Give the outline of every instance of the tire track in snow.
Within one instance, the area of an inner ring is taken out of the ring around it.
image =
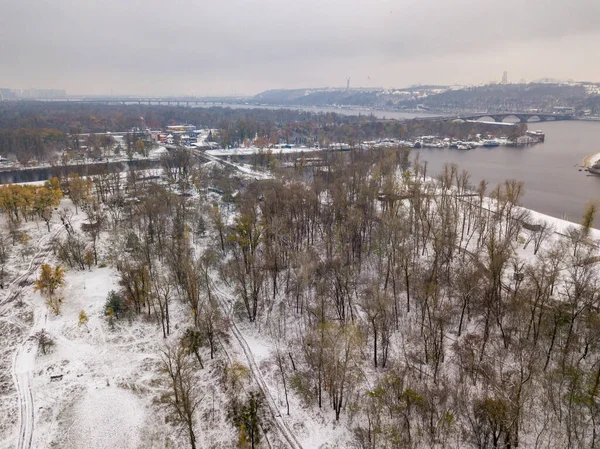
[[[203,151],[195,150],[191,150],[192,154],[193,154],[208,161],[216,162],[227,167],[230,167],[244,175],[252,177],[257,180],[271,179],[272,177],[270,174],[257,172],[253,170],[243,167],[239,165],[222,159],[212,155],[208,154]]]
[[[5,306],[19,297],[23,290],[24,284],[27,280],[38,268],[44,261],[51,249],[49,245],[52,239],[59,235],[63,230],[62,226],[38,240],[37,245],[39,250],[33,255],[29,265],[25,271],[18,276],[9,284],[7,293],[4,299],[0,302],[0,306]],[[0,310],[0,314],[4,313],[6,307]]]
[[[27,449],[31,448],[33,437],[35,416],[32,386],[32,379],[35,362],[35,355],[37,348],[30,334],[26,340],[21,344],[15,353],[13,360],[12,373],[18,396],[19,410],[19,425],[17,445],[17,449]]]
[[[272,396],[252,353],[252,352],[243,335],[237,326],[233,317],[233,306],[236,300],[233,296],[219,288],[213,280],[211,280],[213,290],[221,300],[221,306],[229,318],[231,323],[231,328],[235,337],[243,351],[248,363],[253,376],[265,398],[274,420],[280,432],[292,449],[302,449],[302,446],[284,419]]]
[[[17,443],[16,449],[30,449],[33,441],[35,418],[35,409],[32,382],[37,346],[33,338],[36,331],[39,320],[34,310],[34,323],[27,337],[18,347],[13,357],[11,372],[17,393],[19,410],[19,419]],[[37,243],[38,251],[33,255],[30,263],[25,272],[16,277],[9,285],[9,290],[0,305],[0,315],[4,315],[10,303],[23,294],[28,279],[45,261],[51,249],[50,242],[64,231],[61,225],[59,228],[39,239]]]

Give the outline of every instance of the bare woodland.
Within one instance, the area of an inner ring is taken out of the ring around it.
[[[289,398],[298,397],[302,408],[327,410],[331,420],[347,427],[355,448],[575,448],[600,446],[600,325],[596,244],[588,237],[596,208],[585,210],[582,226],[558,236],[549,224],[534,222],[519,205],[526,186],[511,179],[497,186],[473,182],[468,173],[450,165],[433,179],[417,158],[408,168],[406,149],[355,152],[333,157],[328,165],[312,171],[280,170],[272,179],[256,181],[189,157],[167,156],[168,177],[151,181],[132,171],[125,177],[110,172],[85,180],[75,177],[61,180],[63,192],[87,215],[85,229],[73,229],[67,211],[60,216],[68,232],[54,242],[56,254],[65,268],[85,271],[104,261],[118,269],[121,289],[107,298],[106,315],[115,331],[129,320],[147,318],[156,322],[158,333],[168,341],[160,359],[165,381],[165,395],[158,404],[171,410],[172,422],[183,429],[192,448],[201,447],[197,442],[198,405],[209,395],[196,382],[217,360],[222,390],[231,397],[230,422],[238,434],[231,447],[267,447],[264,436],[280,431],[273,423],[274,414],[294,415]],[[271,362],[286,404],[275,412],[260,390],[247,387],[248,368],[234,364],[226,355],[235,320],[258,328],[277,346]],[[2,237],[2,249],[17,237],[20,217],[18,207],[8,216],[13,230]],[[231,196],[207,192],[207,187],[227,183]],[[185,309],[186,322],[174,322],[174,309]],[[106,254],[99,254],[99,239],[109,239]]]

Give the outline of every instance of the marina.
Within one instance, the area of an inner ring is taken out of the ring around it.
[[[516,179],[525,183],[525,195],[522,203],[526,207],[554,217],[578,222],[588,201],[600,201],[600,176],[595,176],[583,171],[580,165],[585,158],[600,153],[600,123],[579,121],[532,123],[545,134],[545,143],[521,147],[501,146],[490,148],[479,146],[470,151],[458,151],[449,148],[437,149],[423,148],[413,150],[413,155],[419,154],[421,161],[427,161],[427,172],[432,175],[439,173],[447,163],[457,164],[460,169],[467,170],[471,177],[471,184],[476,185],[484,178],[488,183],[488,191],[493,189],[495,185],[507,179]],[[595,227],[600,227],[600,218],[596,217]]]

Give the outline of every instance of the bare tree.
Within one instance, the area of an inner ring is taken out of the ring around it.
[[[190,444],[192,449],[197,449],[196,435],[194,429],[194,417],[197,409],[203,398],[200,394],[198,384],[195,375],[195,368],[193,362],[185,348],[180,345],[176,345],[170,344],[162,352],[162,369],[168,375],[171,386],[167,402],[168,407],[174,412],[178,422],[183,425],[188,436]]]
[[[164,339],[170,334],[170,305],[173,294],[173,289],[170,280],[165,276],[161,276],[154,274],[152,276],[152,290],[155,308],[155,313],[160,319]]]
[[[98,252],[97,248],[100,235],[105,219],[105,214],[101,203],[95,201],[91,201],[82,206],[86,213],[89,222],[89,226],[81,228],[90,236],[92,243],[92,248],[94,259],[94,264],[98,265]]]
[[[230,239],[233,244],[233,257],[228,266],[229,277],[234,283],[237,292],[241,297],[249,319],[252,323],[256,320],[258,313],[260,296],[263,285],[264,273],[262,251],[262,227],[255,213],[245,214],[238,218],[236,228]]]
[[[280,374],[282,379],[286,403],[287,413],[288,417],[290,414],[290,408],[288,396],[287,380],[286,373],[286,361],[287,359],[284,353],[278,348],[275,355],[275,360]]]
[[[8,235],[3,231],[5,230],[0,230],[0,288],[4,289],[4,285],[6,274],[6,266],[9,260],[12,250],[12,246]]]

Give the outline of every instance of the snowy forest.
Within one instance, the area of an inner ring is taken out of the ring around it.
[[[325,147],[332,144],[343,143],[356,147],[366,140],[391,138],[398,139],[413,139],[424,136],[437,136],[466,140],[480,134],[486,134],[513,139],[524,134],[527,129],[527,124],[499,127],[483,122],[459,122],[448,120],[406,120],[380,119],[369,113],[357,116],[328,112],[324,113],[306,112],[289,109],[241,109],[225,107],[197,108],[150,105],[115,105],[39,102],[2,102],[0,106],[0,145],[1,155],[25,163],[31,160],[42,161],[56,161],[56,156],[64,150],[77,153],[85,142],[89,149],[95,148],[92,156],[99,156],[112,142],[106,133],[113,131],[128,131],[135,141],[140,133],[144,133],[140,116],[144,117],[144,125],[154,129],[163,129],[168,125],[183,123],[201,124],[204,128],[218,130],[212,138],[221,148],[240,147],[249,140],[255,140],[257,136],[267,139],[269,144],[293,144]]]
[[[527,186],[512,179],[493,187],[452,165],[433,175],[404,148],[336,153],[328,166],[258,171],[204,160],[201,155],[166,154],[160,170],[108,172],[88,177],[70,176],[32,187],[0,186],[0,273],[3,290],[0,305],[1,360],[0,381],[0,448],[13,447],[13,434],[19,433],[19,447],[100,447],[111,438],[122,437],[126,447],[257,448],[579,448],[600,446],[600,313],[597,231],[591,228],[597,209],[591,204],[582,214],[581,225],[567,225],[519,207]],[[31,416],[23,416],[23,381],[33,391]],[[32,368],[31,380],[19,374],[28,362]]]

